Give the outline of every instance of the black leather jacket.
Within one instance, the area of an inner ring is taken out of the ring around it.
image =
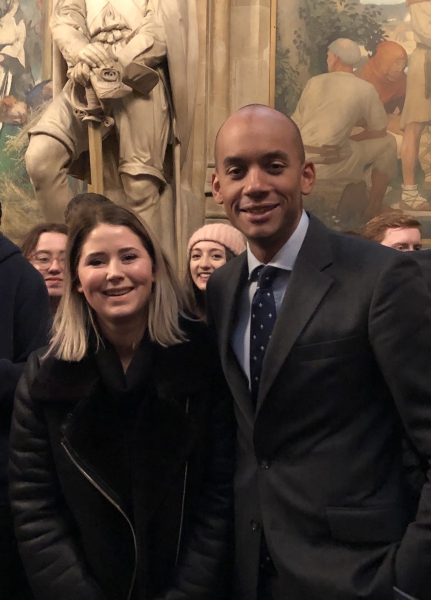
[[[111,411],[106,410],[106,391],[101,387],[100,376],[90,355],[78,363],[68,363],[51,358],[41,361],[41,353],[32,355],[17,390],[11,437],[10,494],[20,550],[36,600],[121,600],[155,598],[199,600],[225,598],[230,577],[232,486],[234,462],[234,422],[231,410],[231,400],[220,374],[215,348],[206,326],[199,322],[184,321],[183,325],[189,341],[169,348],[155,347],[149,388],[136,424],[135,468],[130,480],[138,509],[131,515],[119,481],[123,468],[117,422]]]

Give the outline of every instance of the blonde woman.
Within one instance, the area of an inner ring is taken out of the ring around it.
[[[180,286],[162,249],[144,224],[127,208],[109,204],[84,212],[72,227],[66,252],[65,292],[55,318],[53,343],[45,355],[32,355],[16,396],[11,443],[10,489],[19,547],[36,600],[144,600],[155,598],[224,599],[229,578],[228,541],[232,491],[233,431],[230,400],[221,377],[213,341],[204,324],[186,318]]]

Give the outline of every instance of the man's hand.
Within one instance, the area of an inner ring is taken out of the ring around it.
[[[91,70],[87,63],[81,61],[76,64],[69,72],[69,77],[73,82],[81,85],[85,87],[89,79]]]
[[[111,68],[116,66],[117,61],[113,54],[99,42],[89,44],[80,51],[78,55],[79,59],[89,67],[92,68]]]

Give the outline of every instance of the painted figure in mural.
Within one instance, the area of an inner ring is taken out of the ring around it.
[[[373,85],[353,75],[353,65],[360,60],[360,49],[356,43],[348,39],[340,38],[329,45],[327,63],[329,72],[311,78],[305,87],[292,118],[298,126],[304,141],[307,159],[312,160],[315,165],[318,180],[346,180],[346,183],[364,180],[366,166],[371,164],[371,186],[369,202],[365,210],[366,215],[373,216],[388,208],[382,204],[389,180],[396,175],[396,144],[394,138],[387,134],[388,119],[383,105]],[[352,130],[357,124],[364,128],[360,133],[351,136]]]
[[[25,57],[24,44],[26,36],[26,28],[18,2],[11,0],[0,0],[0,7],[0,101],[7,97],[10,97],[10,102],[17,101],[13,95],[14,78],[18,78],[24,73],[25,67]]]
[[[408,69],[406,98],[401,118],[401,129],[405,130],[401,150],[403,176],[401,208],[412,210],[431,210],[431,204],[420,194],[415,177],[415,170],[419,154],[421,136],[426,126],[431,124],[431,77],[429,67],[431,63],[431,0],[406,0],[409,8],[416,47],[411,56]]]
[[[400,127],[401,115],[404,106],[407,86],[407,76],[404,72],[408,61],[406,50],[399,44],[392,41],[386,40],[377,46],[376,54],[359,69],[354,72],[355,75],[373,84],[376,89],[388,115],[389,121],[387,131],[394,135],[397,142],[397,156],[401,158],[401,149],[404,132]],[[419,161],[424,174],[424,181],[422,185],[427,188],[431,188],[431,134],[427,125],[420,136],[419,155]],[[405,208],[411,209],[411,205]]]
[[[68,82],[30,133],[30,142],[26,157],[26,165],[45,219],[58,221],[62,220],[65,209],[73,194],[67,182],[71,164],[84,157],[88,147],[87,119],[98,119],[101,123],[104,146],[105,170],[118,181],[105,182],[107,196],[112,189],[117,189],[117,195],[111,194],[113,200],[126,203],[137,211],[159,236],[168,252],[174,239],[174,212],[172,194],[166,192],[169,176],[175,169],[166,165],[168,143],[176,147],[180,167],[184,165],[190,138],[194,112],[197,64],[197,38],[194,0],[62,0],[57,0],[51,20],[52,36],[68,65]],[[90,84],[96,93],[98,106],[92,111],[87,105],[86,90]],[[108,160],[113,139],[115,148],[116,170]],[[175,181],[176,191],[180,184]]]
[[[407,65],[407,53],[403,46],[393,41],[385,40],[378,45],[374,56],[367,61],[363,66],[354,72],[356,76],[374,85],[381,101],[384,105],[386,113],[389,115],[389,122],[386,130],[396,134],[402,135],[400,128],[400,122],[401,114],[404,104],[406,92],[406,85],[407,77],[404,71]]]

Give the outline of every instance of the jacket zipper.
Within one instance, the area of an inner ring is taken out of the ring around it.
[[[183,486],[182,501],[180,523],[179,532],[178,536],[177,549],[176,555],[175,566],[177,565],[179,556],[182,535],[184,516],[185,502],[187,482],[188,470],[188,461],[186,461],[184,473],[184,481]],[[189,412],[189,397],[187,397],[186,404],[186,414],[190,413]]]
[[[137,564],[137,545],[136,536],[131,522],[126,513],[122,509],[119,504],[114,501],[103,489],[85,470],[79,463],[79,458],[75,458],[73,450],[68,448],[64,440],[60,443],[72,462],[76,467],[93,486],[117,509],[126,520],[130,528],[133,538],[134,545],[135,561],[132,579],[127,597],[127,600],[130,600],[136,576]]]

